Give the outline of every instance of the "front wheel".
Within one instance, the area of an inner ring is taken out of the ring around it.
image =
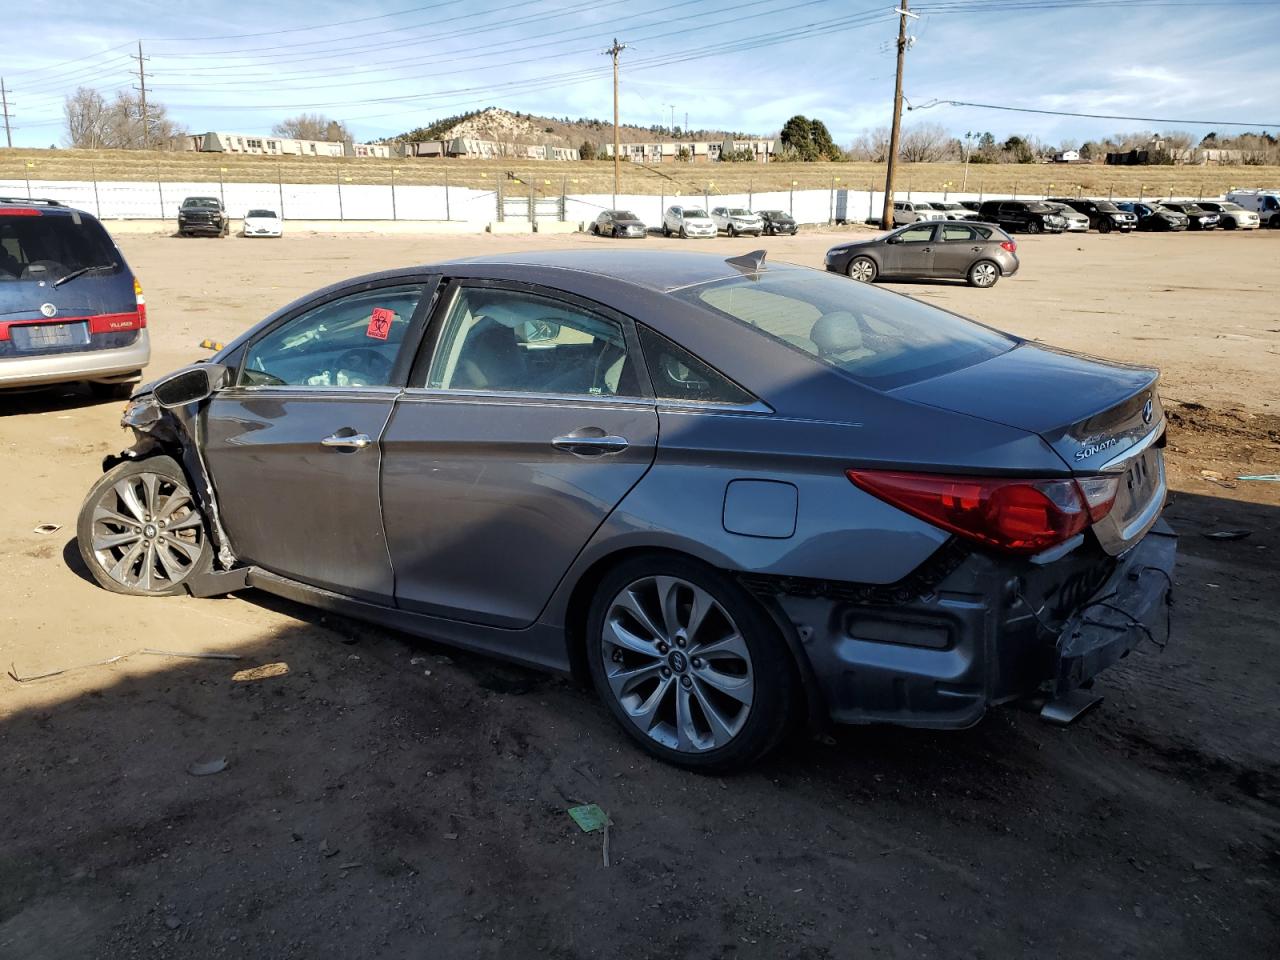
[[[1039,234],[1042,230],[1041,224],[1037,221],[1032,220],[1027,223],[1026,230],[1029,234]]]
[[[679,230],[679,235],[681,239],[688,239],[688,235],[687,230],[683,225]]]
[[[1112,225],[1109,219],[1104,219],[1099,221],[1098,227],[1098,231],[1103,234],[1109,234],[1112,230]]]
[[[737,238],[737,232],[736,228],[732,225],[730,225],[727,230],[727,233],[730,238]]]
[[[675,765],[706,772],[725,771],[749,765],[774,747],[787,731],[797,697],[793,662],[776,625],[741,586],[715,569],[682,557],[641,556],[618,565],[598,586],[588,619],[587,650],[594,687],[622,728],[648,752]]]
[[[181,466],[169,456],[158,456],[139,461],[125,461],[105,473],[88,492],[77,521],[77,542],[81,557],[97,583],[111,592],[144,596],[165,596],[183,593],[185,580],[211,569],[212,549],[202,515]]]
[[[878,272],[875,262],[866,256],[860,256],[853,259],[850,263],[847,271],[850,278],[860,282],[870,283],[874,281]]]
[[[994,262],[987,260],[982,260],[973,264],[970,268],[967,275],[968,283],[972,286],[980,288],[990,288],[996,284],[1000,275],[1000,269]]]

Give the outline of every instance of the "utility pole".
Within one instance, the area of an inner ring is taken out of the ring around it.
[[[9,108],[7,100],[7,92],[3,78],[0,78],[0,111],[3,115],[7,145],[8,147],[12,148],[12,143]]]
[[[893,228],[893,194],[895,169],[899,146],[899,139],[901,118],[904,59],[908,43],[906,28],[908,18],[917,16],[908,12],[907,0],[901,0],[901,6],[897,11],[899,15],[899,32],[897,42],[897,61],[891,132],[887,163],[885,195],[881,223],[882,228],[887,230]]]
[[[620,182],[620,145],[619,122],[619,55],[627,46],[619,44],[615,37],[611,47],[603,52],[607,55],[611,55],[613,68],[614,143],[613,155],[614,165],[614,175],[613,206],[616,208]]]
[[[143,55],[142,42],[138,40],[138,54],[133,58],[138,61],[140,98],[143,141],[143,149],[150,149],[150,134],[145,82],[146,75],[144,66],[147,59]]]

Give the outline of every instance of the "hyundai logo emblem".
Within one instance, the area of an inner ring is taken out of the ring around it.
[[[1144,424],[1148,424],[1152,421],[1153,415],[1153,402],[1151,398],[1148,398],[1144,404],[1142,410],[1142,417]]]
[[[57,312],[56,306],[51,303],[45,303],[41,305],[40,310],[41,314],[46,318],[52,318],[56,316]]]

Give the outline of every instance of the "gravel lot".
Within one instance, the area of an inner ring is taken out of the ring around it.
[[[239,661],[138,656],[23,685],[0,676],[0,958],[329,957],[1137,957],[1274,956],[1280,933],[1280,701],[1276,698],[1280,638],[1280,485],[1232,479],[1280,472],[1280,231],[1260,234],[1020,237],[1023,273],[987,292],[956,285],[896,284],[895,288],[1026,336],[1098,355],[1161,365],[1171,422],[1171,521],[1182,535],[1172,643],[1139,651],[1100,680],[1105,703],[1070,730],[1053,729],[1012,708],[961,734],[848,729],[827,744],[798,738],[753,772],[731,778],[694,777],[651,761],[632,748],[589,693],[569,681],[517,669],[252,593],[216,600],[119,598],[89,584],[71,541],[77,508],[104,455],[126,445],[118,402],[96,403],[75,388],[0,398],[0,459],[7,496],[0,503],[0,661],[25,677],[148,648],[237,654]],[[585,237],[289,237],[279,242],[119,236],[147,292],[157,374],[198,355],[201,337],[227,338],[293,297],[343,276],[402,264],[522,248],[612,243]],[[773,258],[813,264],[844,234],[817,232],[760,241],[644,241],[733,254],[763,245]],[[613,818],[606,868],[599,834],[582,835],[564,811],[578,801],[599,803]],[[283,660],[288,675],[234,683],[233,671]],[[189,765],[225,756],[225,771],[195,778]],[[1247,528],[1244,540],[1210,541],[1203,532]]]

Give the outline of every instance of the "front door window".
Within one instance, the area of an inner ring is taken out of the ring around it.
[[[400,345],[422,295],[422,287],[416,284],[367,290],[314,307],[271,331],[248,348],[239,378],[239,386],[279,386],[333,388],[351,388],[389,386]]]

